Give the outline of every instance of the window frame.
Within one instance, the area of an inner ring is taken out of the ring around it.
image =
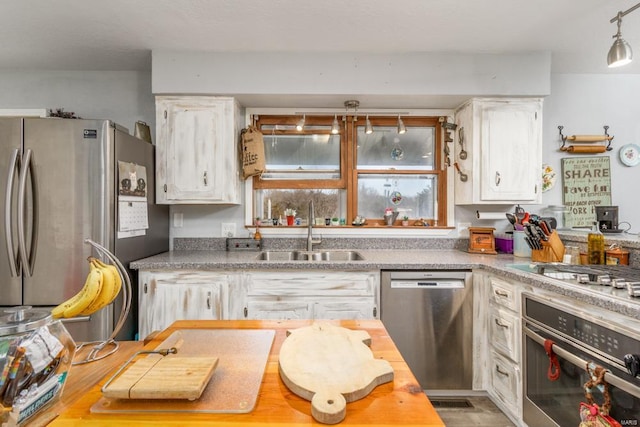
[[[398,169],[357,169],[357,127],[364,126],[366,113],[336,114],[340,125],[340,179],[302,180],[280,179],[263,180],[258,176],[253,176],[250,196],[246,200],[254,200],[254,191],[269,189],[312,189],[319,188],[345,190],[347,201],[347,214],[348,223],[357,215],[358,185],[358,174],[377,175],[437,175],[437,217],[428,224],[440,228],[451,228],[448,224],[452,217],[448,213],[448,206],[452,183],[449,176],[444,151],[445,143],[442,122],[451,115],[422,111],[418,114],[406,115],[401,116],[406,127],[434,127],[433,169],[412,169],[408,170]],[[263,125],[280,125],[295,126],[303,114],[286,111],[287,112],[252,113],[247,112],[247,118],[259,128]],[[399,113],[389,112],[368,114],[375,131],[376,126],[396,127]],[[305,113],[305,125],[330,126],[334,120],[335,112]],[[381,214],[380,218],[367,218],[367,224],[359,229],[375,228],[385,225]],[[402,219],[398,218],[394,224],[399,226]],[[293,132],[305,134],[305,129]],[[250,211],[253,212],[253,206],[249,206]],[[308,133],[318,133],[318,131],[311,131]],[[331,134],[327,128],[326,134]],[[418,219],[412,217],[412,222]]]

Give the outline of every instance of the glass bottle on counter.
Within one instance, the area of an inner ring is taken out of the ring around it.
[[[588,249],[588,258],[589,264],[604,264],[605,257],[604,256],[604,236],[600,230],[599,231],[598,223],[594,220],[592,231],[588,235],[588,239],[587,243]]]

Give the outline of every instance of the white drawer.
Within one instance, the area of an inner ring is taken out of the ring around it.
[[[517,362],[520,358],[520,319],[510,312],[495,306],[491,304],[489,312],[489,330],[492,346],[499,352],[508,357],[513,361]]]
[[[493,393],[497,397],[507,406],[514,409],[514,413],[517,414],[521,399],[521,375],[520,368],[514,363],[503,357],[497,353],[490,351],[490,364],[489,366],[491,371],[490,378]]]
[[[507,282],[494,277],[490,277],[491,292],[490,299],[494,303],[519,313],[520,309],[519,294],[516,290],[515,286]]]

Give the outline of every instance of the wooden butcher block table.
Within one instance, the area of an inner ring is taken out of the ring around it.
[[[268,357],[264,374],[255,407],[249,413],[194,413],[184,412],[96,413],[91,410],[99,401],[104,400],[100,389],[120,365],[116,367],[88,392],[60,414],[50,425],[55,426],[112,426],[116,425],[209,426],[281,426],[324,425],[312,419],[310,402],[292,393],[283,382],[279,375],[278,360],[279,351],[287,335],[287,331],[311,325],[312,321],[305,320],[225,321],[185,321],[176,321],[145,345],[146,350],[155,349],[177,331],[224,329],[275,330],[275,336]],[[345,419],[337,425],[356,426],[444,426],[442,421],[424,393],[380,321],[376,320],[325,321],[349,329],[366,331],[371,337],[371,349],[375,358],[384,359],[390,363],[394,372],[393,381],[377,386],[364,398],[347,404],[347,414]]]

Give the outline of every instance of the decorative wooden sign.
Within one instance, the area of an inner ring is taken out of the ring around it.
[[[567,227],[590,227],[596,219],[595,206],[611,206],[611,191],[610,158],[606,156],[594,156],[596,157],[562,158],[563,194],[563,202],[570,210],[567,220]]]

